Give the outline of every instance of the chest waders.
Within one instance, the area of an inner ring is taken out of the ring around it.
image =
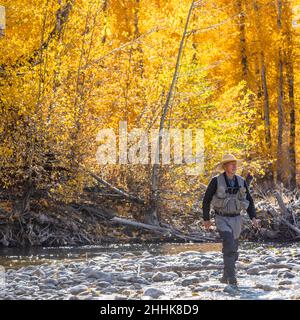
[[[217,176],[217,190],[212,199],[211,204],[215,211],[216,212],[215,219],[217,229],[222,239],[223,248],[222,249],[224,264],[223,276],[220,280],[224,283],[236,284],[235,263],[238,258],[238,239],[241,229],[241,218],[240,213],[248,208],[250,202],[246,199],[247,195],[244,185],[244,180],[240,175],[235,175],[239,186],[231,187],[227,186],[224,173]]]

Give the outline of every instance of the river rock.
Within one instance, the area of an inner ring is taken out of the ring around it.
[[[286,272],[280,272],[278,273],[278,277],[287,278],[293,278],[295,277],[295,273],[294,275],[293,273],[289,271],[284,271]]]
[[[265,271],[267,269],[263,266],[257,266],[250,268],[247,270],[247,274],[252,275],[258,275],[261,271]]]
[[[42,269],[39,268],[35,270],[32,272],[32,275],[40,277],[45,277],[46,274],[45,273]]]
[[[277,261],[274,257],[270,256],[268,256],[263,260],[267,263],[269,263],[276,264],[277,262]]]
[[[294,283],[290,280],[282,280],[277,284],[280,285],[290,285]]]
[[[125,275],[121,275],[117,277],[117,280],[121,281],[130,282],[135,282],[145,284],[152,284],[149,281],[144,278],[140,276],[135,275],[131,275],[123,274]]]
[[[199,277],[193,276],[189,276],[185,278],[181,281],[181,285],[184,286],[188,286],[192,284],[200,282],[199,281]]]
[[[208,291],[209,290],[209,286],[204,285],[206,286],[202,286],[196,287],[192,290],[196,292],[201,292]]]
[[[153,298],[157,298],[162,295],[164,295],[164,292],[163,291],[156,288],[150,287],[148,288],[143,292],[144,296],[149,296]]]
[[[153,265],[151,266],[156,266],[158,262],[156,259],[151,256],[151,257],[140,260],[140,261],[143,265],[143,261],[148,262],[146,263],[150,263]]]
[[[44,283],[45,285],[56,286],[58,285],[58,281],[57,280],[52,278],[47,278],[49,279],[45,279]]]
[[[97,287],[105,288],[111,286],[111,283],[106,281],[100,281],[96,283],[97,285]]]
[[[76,295],[85,291],[89,289],[88,288],[86,285],[79,285],[69,288],[69,291],[72,295]]]
[[[168,281],[172,280],[176,278],[178,278],[178,274],[174,272],[168,272],[166,273],[159,272],[155,273],[152,277],[152,280],[156,282],[164,281]]]
[[[232,295],[236,295],[238,293],[238,289],[235,287],[230,285],[226,285],[223,291]]]
[[[104,281],[110,282],[112,281],[112,277],[111,273],[107,272],[104,272],[92,269],[93,268],[87,268],[82,271],[86,274],[87,278],[92,278],[106,280]]]
[[[277,289],[268,284],[260,283],[256,283],[256,288],[261,289],[265,291],[272,291]]]

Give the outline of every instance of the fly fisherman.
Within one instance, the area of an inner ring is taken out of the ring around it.
[[[222,160],[215,167],[218,171],[223,169],[223,172],[213,177],[209,183],[203,199],[203,216],[205,229],[208,230],[212,225],[210,218],[210,206],[211,204],[215,212],[215,222],[216,228],[222,239],[222,249],[224,265],[223,274],[222,278],[220,278],[220,282],[232,285],[237,287],[237,282],[235,270],[235,263],[238,258],[238,239],[241,232],[242,220],[241,211],[246,210],[252,222],[253,226],[257,228],[259,222],[256,218],[256,213],[254,203],[249,191],[248,186],[244,178],[235,173],[237,169],[237,164],[241,161],[231,154],[224,154]]]

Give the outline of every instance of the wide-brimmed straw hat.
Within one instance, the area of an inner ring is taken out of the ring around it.
[[[235,161],[236,161],[238,166],[239,165],[243,162],[242,161],[241,159],[237,159],[234,155],[230,154],[224,154],[221,161],[216,164],[214,168],[215,170],[220,171],[224,170],[223,165],[228,162]]]

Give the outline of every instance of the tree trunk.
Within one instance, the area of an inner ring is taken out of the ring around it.
[[[287,20],[285,26],[287,30],[286,32],[287,36],[287,46],[285,54],[285,59],[286,77],[288,89],[288,93],[289,101],[288,99],[289,113],[289,144],[288,148],[289,162],[289,177],[288,186],[291,190],[296,188],[296,130],[295,132],[296,126],[295,111],[294,88],[294,65],[293,60],[294,56],[293,45],[293,41],[292,36],[293,36],[290,24],[290,20]],[[291,9],[289,6],[290,13],[291,17]]]
[[[191,15],[194,5],[194,0],[193,0],[190,7],[186,21],[185,27],[180,44],[177,56],[177,60],[173,76],[172,82],[170,86],[166,101],[163,108],[163,112],[160,121],[159,131],[158,138],[158,144],[156,149],[158,154],[158,161],[155,161],[152,168],[152,179],[150,201],[150,208],[146,215],[145,219],[150,223],[159,225],[158,202],[159,180],[160,153],[162,148],[162,135],[165,121],[168,110],[175,85],[177,79],[180,62],[184,44]]]
[[[266,71],[264,53],[262,49],[261,30],[261,22],[259,19],[259,11],[258,6],[256,1],[254,0],[253,3],[253,7],[255,15],[255,23],[257,35],[259,46],[259,51],[260,51],[259,55],[261,75],[261,80],[263,92],[264,100],[264,114],[265,136],[265,141],[267,149],[267,151],[271,156],[271,141],[270,118],[270,110],[269,95],[268,91]]]
[[[265,133],[265,140],[267,148],[268,153],[271,154],[271,140],[270,119],[270,113],[269,96],[267,82],[265,65],[263,52],[260,53],[261,69],[261,77],[263,90],[264,96],[264,113]]]
[[[246,50],[246,38],[245,21],[245,17],[246,17],[243,6],[245,3],[241,0],[237,0],[236,5],[237,11],[239,14],[238,18],[239,30],[240,51],[241,55],[242,76],[242,80],[247,80],[248,66]]]
[[[277,104],[278,114],[278,118],[277,141],[277,182],[283,182],[284,175],[283,170],[283,145],[282,147],[283,139],[283,124],[284,120],[283,107],[283,65],[282,50],[281,45],[279,45],[278,54],[278,99]],[[281,33],[282,28],[282,24],[281,20],[282,16],[282,0],[277,0],[278,7],[278,11],[277,22],[279,33]]]

